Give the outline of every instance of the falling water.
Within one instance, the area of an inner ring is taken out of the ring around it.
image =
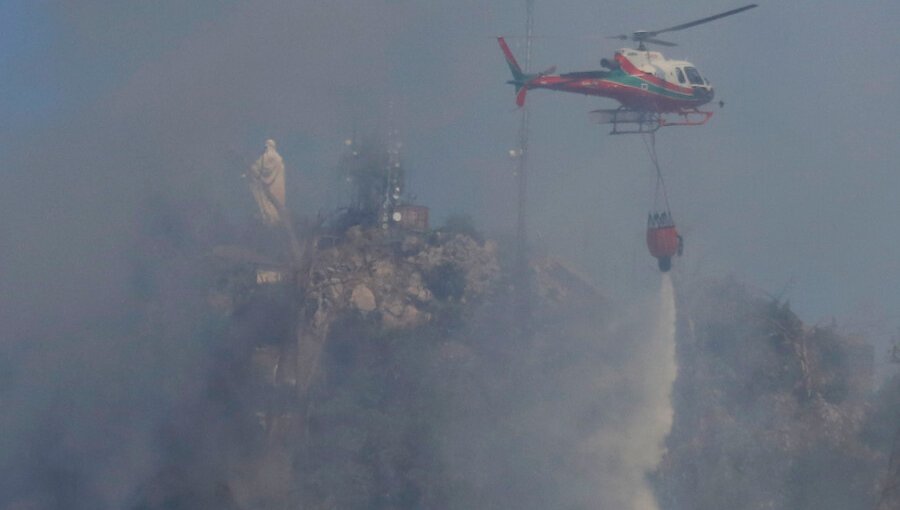
[[[647,371],[645,375],[644,399],[642,408],[637,414],[635,438],[645,442],[630,452],[632,464],[638,472],[634,473],[640,481],[632,500],[632,510],[658,510],[658,505],[652,489],[647,481],[646,475],[657,467],[665,452],[664,441],[672,426],[673,412],[671,399],[672,387],[677,374],[677,364],[675,354],[675,335],[676,319],[675,296],[670,273],[663,273],[658,297],[653,304],[654,322],[647,343],[644,367]]]
[[[670,275],[664,272],[658,293],[642,304],[633,308],[631,316],[623,316],[618,326],[614,325],[610,333],[614,338],[627,339],[627,356],[613,364],[599,368],[593,390],[596,395],[602,395],[604,414],[599,427],[584,444],[584,451],[591,460],[592,482],[589,491],[591,495],[585,499],[586,507],[631,510],[659,510],[658,504],[647,476],[659,466],[665,452],[665,440],[673,423],[672,388],[676,377],[675,338],[676,312],[674,290]]]

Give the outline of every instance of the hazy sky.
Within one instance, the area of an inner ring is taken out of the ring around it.
[[[8,0],[0,2],[0,166],[0,270],[1,318],[26,330],[38,324],[38,303],[73,315],[102,313],[107,304],[121,300],[119,280],[128,277],[123,255],[134,241],[133,217],[148,193],[231,185],[243,163],[256,158],[266,137],[278,139],[297,207],[311,212],[322,206],[318,190],[339,158],[343,138],[385,125],[389,109],[405,142],[412,191],[440,217],[466,211],[490,230],[508,229],[514,223],[512,165],[506,153],[516,139],[518,119],[507,69],[492,35],[524,32],[524,0],[316,1],[66,2]],[[693,61],[727,104],[705,127],[663,129],[656,140],[675,216],[686,238],[687,255],[676,263],[682,278],[731,274],[764,291],[788,298],[808,323],[837,317],[851,328],[882,333],[900,326],[900,236],[895,235],[900,152],[896,131],[900,3],[888,1],[828,1],[761,2],[759,8],[669,37],[680,44],[664,54]],[[609,100],[535,90],[527,97],[532,113],[530,230],[537,245],[565,257],[614,293],[646,285],[656,266],[643,247],[644,220],[651,198],[650,162],[638,137],[607,137],[607,129],[590,124],[587,111],[615,105]],[[595,36],[666,27],[744,5],[743,1],[536,0],[536,33],[555,36]],[[560,71],[594,69],[619,46],[617,41],[546,38],[535,43],[534,68],[558,65]]]

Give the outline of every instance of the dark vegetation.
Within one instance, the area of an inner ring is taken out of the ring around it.
[[[425,284],[438,300],[459,300],[462,296],[465,289],[465,275],[463,270],[457,266],[451,263],[443,263],[425,274]]]

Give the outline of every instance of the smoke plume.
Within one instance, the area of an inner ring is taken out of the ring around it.
[[[588,446],[598,463],[599,490],[606,492],[597,498],[604,503],[613,501],[617,507],[635,510],[658,510],[658,505],[647,477],[658,465],[665,451],[664,441],[671,428],[673,417],[671,397],[672,388],[677,372],[675,353],[675,330],[676,312],[674,291],[670,275],[664,273],[658,296],[641,309],[648,319],[645,325],[648,329],[631,336],[637,341],[630,361],[620,369],[622,380],[618,384],[627,387],[632,399],[614,425],[601,428],[589,441]]]

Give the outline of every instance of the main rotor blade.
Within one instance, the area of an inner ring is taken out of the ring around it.
[[[670,42],[650,37],[651,38],[646,38],[641,40],[646,43],[650,43],[664,46],[673,47],[677,46],[677,44],[675,43]]]
[[[662,33],[681,30],[716,20],[728,16],[732,15],[757,7],[757,4],[750,4],[745,6],[705,18],[682,24],[659,30],[647,32],[647,37],[654,37]]]

